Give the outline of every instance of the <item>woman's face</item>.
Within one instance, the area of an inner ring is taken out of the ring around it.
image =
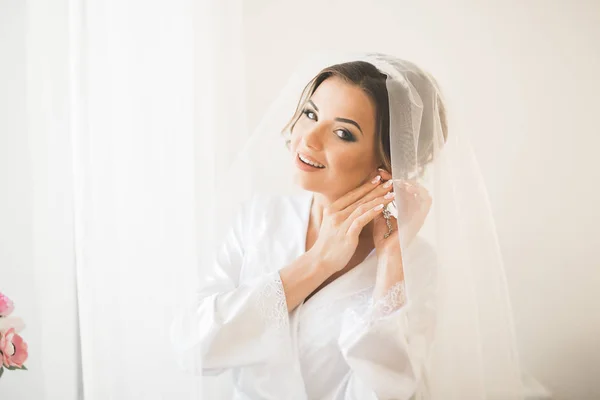
[[[306,190],[321,193],[333,201],[363,183],[374,175],[379,163],[375,155],[375,143],[376,115],[375,104],[362,89],[337,77],[330,77],[320,84],[307,103],[292,131],[291,140],[291,148],[294,165],[294,181]],[[303,160],[315,164],[316,166],[307,165]]]

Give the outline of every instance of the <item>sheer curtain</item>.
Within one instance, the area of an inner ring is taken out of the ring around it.
[[[215,172],[226,166],[245,135],[241,17],[241,0],[62,0],[51,3],[33,0],[23,7],[9,9],[20,16],[18,31],[26,50],[20,60],[26,60],[27,70],[12,87],[27,123],[27,140],[18,140],[17,131],[2,130],[2,143],[7,146],[0,155],[20,151],[27,157],[5,160],[7,165],[23,174],[24,191],[7,193],[6,206],[21,205],[20,222],[31,225],[9,243],[28,240],[29,249],[23,248],[26,260],[4,251],[11,247],[2,245],[1,260],[24,268],[10,279],[0,278],[1,290],[14,299],[29,327],[22,333],[30,343],[30,372],[6,375],[0,383],[0,398],[73,399],[201,399],[202,381],[178,369],[169,340],[169,328],[175,307],[196,282],[209,233],[205,222],[216,180]],[[2,129],[18,127],[20,118],[1,118]],[[4,239],[18,223],[17,218],[0,231]],[[1,174],[2,181],[18,187],[9,173]],[[12,275],[4,263],[0,277]],[[21,383],[6,387],[7,379],[15,379]],[[218,381],[211,390],[219,390],[224,385]],[[7,105],[12,96],[1,96]]]
[[[79,356],[73,236],[73,187],[71,161],[71,112],[69,67],[71,55],[69,43],[69,0],[29,0],[23,1],[0,1],[0,257],[0,290],[15,302],[15,315],[22,317],[26,325],[22,335],[29,345],[28,371],[15,371],[0,378],[0,399],[20,400],[25,399],[79,399]]]
[[[209,232],[205,232],[206,221],[216,171],[225,166],[245,125],[241,103],[230,100],[244,97],[240,92],[243,69],[239,21],[241,1],[195,1],[87,0],[79,10],[81,17],[80,63],[77,68],[82,84],[74,96],[80,96],[77,129],[74,136],[77,272],[84,394],[86,399],[197,399],[201,391],[199,378],[182,373],[174,362],[168,338],[169,327],[173,312],[183,294],[191,291],[196,280]]]

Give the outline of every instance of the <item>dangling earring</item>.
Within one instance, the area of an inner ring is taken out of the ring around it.
[[[391,219],[392,215],[390,211],[389,211],[387,207],[385,207],[383,211],[383,216],[385,219],[386,224],[388,229],[388,232],[384,234],[384,239],[387,239],[391,234],[393,230],[392,228]]]

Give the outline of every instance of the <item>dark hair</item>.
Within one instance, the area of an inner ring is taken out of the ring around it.
[[[331,66],[322,70],[307,84],[303,91],[294,114],[284,128],[282,132],[291,134],[295,125],[301,116],[306,103],[319,86],[327,79],[331,77],[338,77],[351,84],[358,86],[368,95],[375,104],[376,114],[376,128],[375,137],[376,151],[383,168],[391,172],[390,140],[389,131],[390,118],[389,111],[388,91],[386,85],[387,75],[381,72],[371,63],[364,61],[352,61]],[[446,111],[442,100],[438,96],[437,105],[445,141],[447,137]],[[422,167],[434,158],[431,146],[419,146],[419,150],[428,149],[427,154],[419,154],[419,165]],[[423,140],[433,141],[431,131],[428,138],[419,136],[419,143]]]

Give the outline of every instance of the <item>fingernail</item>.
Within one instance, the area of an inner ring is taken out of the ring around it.
[[[382,204],[380,204],[376,206],[372,209],[375,210],[380,210],[385,206]]]
[[[395,193],[394,192],[390,192],[388,193],[383,197],[386,199],[391,199],[395,197]]]
[[[388,188],[392,186],[393,182],[392,180],[388,180],[383,186],[386,188]]]
[[[381,176],[379,175],[375,177],[371,182],[371,183],[375,184],[379,182],[381,180]]]

